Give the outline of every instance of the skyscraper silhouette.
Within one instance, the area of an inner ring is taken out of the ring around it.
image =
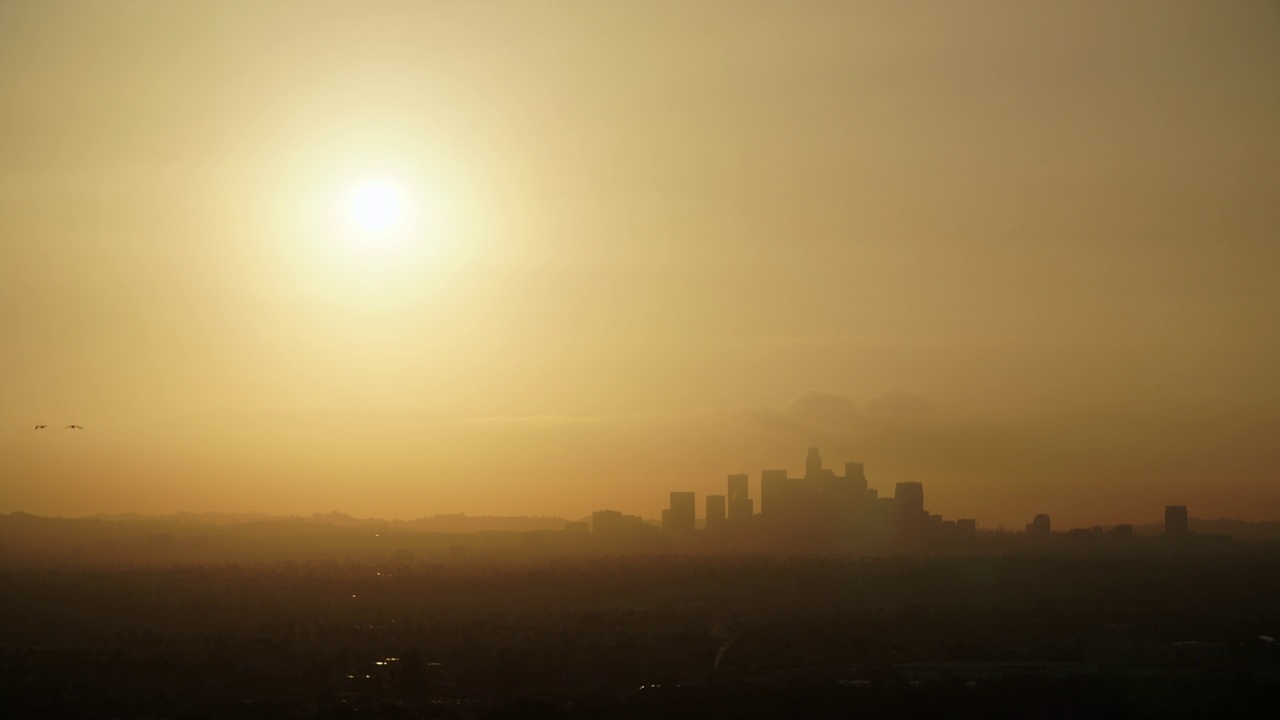
[[[920,482],[900,482],[895,485],[895,499],[901,515],[914,517],[924,515],[924,498],[923,487]]]
[[[695,492],[671,492],[667,529],[676,532],[691,532],[695,529],[696,517]]]
[[[868,488],[868,481],[866,477],[863,463],[859,462],[848,462],[845,466],[845,481],[852,491],[859,495],[865,495]]]
[[[790,483],[785,469],[771,469],[762,471],[761,480],[761,500],[760,511],[762,515],[778,515],[786,511],[787,499]]]
[[[753,501],[749,498],[748,486],[749,478],[748,474],[734,474],[728,476],[728,518],[731,523],[738,524],[748,521],[754,513]]]
[[[805,475],[806,479],[817,479],[823,475],[823,467],[819,448],[815,447],[809,448],[806,460],[806,470]]]
[[[725,523],[727,515],[726,512],[726,495],[708,495],[706,498],[706,528],[709,530],[715,530],[722,527]]]

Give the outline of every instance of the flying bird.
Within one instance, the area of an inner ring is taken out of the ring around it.
[[[65,427],[64,426],[64,430],[67,429],[79,429],[83,430],[84,428],[83,427],[78,425],[73,424]]]
[[[34,429],[37,430],[44,429],[48,426],[41,424],[37,425],[35,425]]]

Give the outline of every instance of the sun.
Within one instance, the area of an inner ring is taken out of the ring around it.
[[[453,228],[445,226],[446,207],[435,184],[428,181],[421,172],[407,171],[390,172],[380,170],[370,173],[344,174],[333,177],[316,196],[316,206],[324,209],[316,218],[317,223],[324,217],[325,229],[320,233],[335,254],[331,258],[342,266],[387,268],[387,263],[401,263],[408,266],[427,258],[438,259]]]
[[[348,191],[345,204],[346,218],[351,230],[361,235],[367,240],[383,239],[400,228],[404,224],[406,211],[403,189],[392,180],[384,178],[369,178],[354,184]]]

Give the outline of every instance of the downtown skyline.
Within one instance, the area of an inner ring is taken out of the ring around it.
[[[1046,509],[1063,525],[1155,521],[1164,504],[1188,504],[1200,517],[1280,518],[1280,284],[1280,203],[1280,16],[1269,2],[1068,4],[914,2],[791,6],[765,0],[532,5],[449,2],[12,2],[0,5],[0,399],[0,511],[60,515],[202,511],[414,517],[439,513],[584,516],[602,506],[656,518],[668,487],[713,493],[726,472],[783,466],[805,446],[865,462],[876,482],[923,482],[938,513],[1017,527]],[[31,430],[83,424],[84,432]]]

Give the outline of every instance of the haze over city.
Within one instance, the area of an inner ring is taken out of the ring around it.
[[[656,519],[673,489],[722,494],[726,475],[802,466],[804,448],[820,445],[832,468],[862,461],[873,486],[923,482],[930,512],[1019,528],[1043,511],[1060,527],[1159,522],[1165,505],[1187,505],[1198,518],[1280,519],[1280,243],[1280,14],[1275,3],[746,3],[3,2],[0,11],[0,511],[73,516],[102,513],[247,512],[410,518],[443,513],[583,517],[604,507]]]

